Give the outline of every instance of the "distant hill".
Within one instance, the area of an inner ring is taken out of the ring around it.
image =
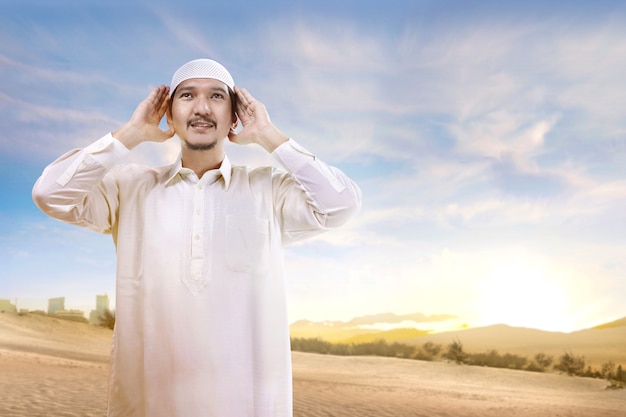
[[[588,329],[568,333],[547,331],[509,326],[504,324],[435,333],[419,328],[420,323],[428,323],[458,319],[454,316],[448,315],[429,316],[419,313],[404,315],[396,315],[391,312],[354,318],[348,321],[324,321],[316,322],[304,320],[293,323],[290,327],[291,337],[310,338],[318,338],[335,343],[364,343],[382,339],[388,342],[397,342],[419,346],[429,341],[441,345],[444,349],[453,341],[461,341],[466,352],[478,353],[496,349],[501,354],[510,353],[525,356],[531,359],[535,354],[542,353],[553,356],[555,360],[566,352],[585,357],[587,364],[598,367],[610,360],[626,367],[626,317]],[[382,330],[387,325],[399,324],[408,321],[415,323],[416,327],[405,327]],[[375,325],[382,325],[376,329]]]
[[[355,344],[373,342],[381,339],[390,342],[395,342],[408,339],[422,337],[431,333],[428,331],[424,331],[413,328],[400,328],[373,333],[356,335],[341,342]]]
[[[522,355],[531,358],[536,354],[541,353],[552,356],[556,359],[566,352],[571,352],[578,356],[584,356],[589,365],[598,366],[610,360],[617,364],[626,365],[626,326],[618,326],[600,329],[594,328],[568,333],[544,331],[540,330],[507,326],[503,324],[427,335],[422,337],[402,340],[403,343],[418,345],[422,345],[427,342],[432,342],[447,347],[450,343],[457,341],[461,342],[465,351],[475,353],[496,350],[500,353],[509,353]]]
[[[296,321],[290,325],[291,337],[308,338],[320,338],[330,342],[336,342],[359,343],[383,339],[387,341],[393,341],[423,336],[430,333],[430,331],[416,328],[422,324],[426,327],[430,323],[444,323],[458,318],[455,316],[446,314],[434,315],[427,315],[420,313],[415,313],[403,315],[397,315],[393,313],[379,313],[381,314],[367,315],[353,318],[347,321],[320,321],[316,322],[307,320]],[[413,325],[405,323],[413,323]]]
[[[625,327],[626,325],[626,317],[624,317],[608,323],[603,324],[593,327],[593,329],[604,329],[620,327]]]
[[[410,321],[417,323],[437,322],[450,320],[452,319],[456,319],[457,317],[453,315],[444,314],[434,315],[426,315],[422,313],[414,313],[402,315],[397,315],[393,313],[380,313],[380,314],[360,316],[361,317],[356,317],[344,323],[347,326],[369,325],[380,324],[380,323],[391,324],[400,323]]]
[[[365,329],[356,327],[345,327],[342,322],[314,322],[306,320],[302,320],[292,324],[290,327],[290,333],[291,337],[308,338],[319,338],[331,342],[335,342],[344,341],[353,337],[363,335],[372,335],[380,332],[380,330]]]
[[[11,313],[0,313],[0,350],[4,349],[8,350],[37,353],[50,356],[56,356],[71,359],[94,361],[107,363],[109,359],[112,334],[111,330],[80,322],[65,320],[44,315],[36,314],[19,315]]]

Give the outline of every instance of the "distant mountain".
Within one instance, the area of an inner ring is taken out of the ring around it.
[[[626,317],[588,329],[568,333],[547,331],[509,326],[504,324],[435,333],[427,330],[427,324],[439,321],[444,324],[448,321],[459,321],[455,315],[440,315],[430,316],[419,313],[399,315],[391,313],[384,313],[357,317],[347,321],[324,321],[316,322],[305,320],[294,322],[290,327],[291,337],[317,338],[336,343],[364,343],[382,339],[388,342],[397,342],[419,346],[429,342],[441,345],[444,349],[455,340],[461,342],[466,352],[478,353],[495,350],[502,354],[508,353],[521,355],[531,359],[539,352],[553,357],[555,361],[566,352],[584,356],[589,365],[599,366],[609,361],[626,366]],[[412,322],[414,326],[403,326],[403,322]],[[424,327],[420,329],[420,322]]]
[[[625,327],[626,325],[626,317],[624,317],[608,323],[603,324],[593,327],[593,329],[598,329],[596,330],[603,329],[613,328],[620,327]]]
[[[335,327],[334,322],[314,322],[306,320],[301,320],[290,325],[290,336],[293,338],[317,338],[332,342],[341,342],[358,335],[372,334],[380,332],[377,330],[372,330],[359,328],[355,327],[351,328],[347,328],[340,325]]]
[[[379,314],[356,317],[345,323],[347,326],[370,325],[383,323],[390,324],[401,323],[407,321],[412,321],[417,323],[421,323],[445,321],[458,318],[455,316],[446,314],[434,315],[426,315],[422,313],[415,313],[403,315],[397,315],[393,313],[382,313]]]
[[[428,331],[424,331],[413,328],[398,328],[374,333],[362,334],[356,335],[348,339],[342,341],[342,342],[355,344],[372,342],[377,341],[382,339],[389,343],[395,342],[408,339],[422,337],[431,333]]]
[[[456,319],[456,316],[444,314],[436,315],[427,315],[420,313],[415,313],[403,315],[397,315],[393,313],[379,313],[381,314],[367,315],[353,318],[348,321],[316,321],[302,320],[292,323],[290,327],[291,337],[308,338],[320,338],[332,342],[360,343],[382,339],[389,341],[419,337],[431,333],[427,330],[421,330],[410,324],[401,325],[406,322],[411,322],[417,325],[438,322],[444,322]]]
[[[457,331],[444,332],[400,341],[403,343],[419,345],[429,342],[442,345],[444,349],[454,341],[460,342],[466,352],[480,353],[496,349],[500,353],[509,353],[522,355],[531,359],[535,354],[542,353],[553,356],[555,360],[566,352],[571,352],[575,355],[584,356],[588,364],[598,366],[609,361],[626,366],[626,325],[614,326],[601,329],[594,328],[569,333],[557,332],[551,332],[533,329],[514,327],[500,324]]]
[[[397,315],[393,313],[380,313],[378,314],[361,316],[353,318],[348,321],[338,321],[326,320],[317,322],[306,320],[300,320],[293,323],[292,326],[307,326],[313,324],[322,324],[326,326],[341,327],[346,327],[363,326],[381,324],[396,324],[408,321],[412,321],[418,323],[426,323],[446,321],[456,319],[457,316],[445,314],[433,315],[426,315],[422,313],[415,313],[403,315]]]

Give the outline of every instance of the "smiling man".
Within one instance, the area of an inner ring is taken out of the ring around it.
[[[236,85],[227,70],[214,60],[202,59],[189,62],[175,72],[170,87],[157,87],[138,106],[128,123],[85,148],[68,152],[46,168],[33,189],[34,202],[49,216],[113,236],[118,260],[116,287],[116,320],[111,361],[108,417],[279,417],[292,415],[291,364],[282,253],[282,246],[343,224],[357,212],[361,203],[360,189],[339,170],[325,164],[284,134],[271,122],[264,105]],[[173,165],[157,168],[121,163],[121,159],[142,141],[164,142],[176,134],[181,140],[181,155]],[[280,167],[251,168],[232,166],[225,153],[225,140],[240,144],[258,144],[269,152]],[[163,131],[158,125],[165,116],[169,128]]]
[[[184,138],[184,145],[191,150],[210,150],[218,144],[225,136],[219,137],[218,132],[217,120],[226,120],[226,124],[218,126],[223,129],[236,127],[237,123],[236,117],[230,114],[230,95],[223,83],[213,79],[192,79],[184,81],[177,87],[174,99],[178,103],[174,109],[176,113],[174,129],[179,132],[179,137]],[[207,110],[203,115],[202,108]]]

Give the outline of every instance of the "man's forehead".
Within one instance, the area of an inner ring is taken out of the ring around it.
[[[178,85],[177,90],[186,89],[193,89],[206,88],[214,90],[221,90],[227,92],[229,87],[223,82],[219,80],[211,78],[191,78],[182,82]]]

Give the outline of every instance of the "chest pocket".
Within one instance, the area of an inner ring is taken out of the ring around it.
[[[269,252],[270,248],[269,237],[269,220],[236,214],[238,215],[227,215],[226,220],[226,260],[229,268],[235,271],[253,273],[262,273],[266,272],[269,266]]]

